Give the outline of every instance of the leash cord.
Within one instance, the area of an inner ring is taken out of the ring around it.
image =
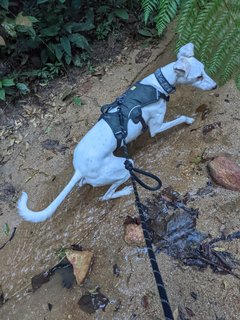
[[[132,184],[134,190],[135,198],[135,204],[138,210],[140,218],[147,250],[152,269],[155,279],[160,299],[165,317],[166,320],[174,320],[173,315],[164,284],[158,265],[149,234],[144,213],[144,205],[141,203],[138,191],[136,181],[143,187],[147,189],[152,191],[160,189],[162,185],[161,180],[153,174],[146,172],[140,169],[134,168],[129,158],[128,150],[125,138],[122,138],[123,144],[124,155],[126,159],[124,163],[126,169],[129,171]],[[148,186],[143,182],[135,175],[133,171],[147,176],[157,181],[157,186],[153,187]],[[121,129],[123,134],[122,121],[122,116],[120,106],[118,109]]]

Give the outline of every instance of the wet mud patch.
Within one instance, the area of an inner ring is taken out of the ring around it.
[[[229,234],[222,233],[217,237],[213,238],[209,235],[197,229],[197,221],[198,217],[201,213],[198,209],[191,206],[195,199],[205,194],[214,193],[214,187],[208,186],[199,190],[194,195],[186,194],[182,196],[170,187],[166,188],[160,193],[156,195],[150,200],[147,201],[148,222],[152,235],[152,240],[155,245],[157,253],[163,252],[180,261],[185,265],[198,267],[200,270],[205,269],[209,266],[213,272],[224,274],[228,273],[240,279],[240,274],[236,274],[236,269],[239,269],[240,262],[229,252],[223,248],[224,242],[229,242],[240,238],[240,230]]]

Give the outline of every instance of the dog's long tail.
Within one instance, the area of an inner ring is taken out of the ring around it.
[[[19,200],[18,201],[18,209],[19,215],[25,219],[25,220],[33,222],[40,222],[45,220],[51,217],[60,204],[62,203],[65,198],[70,192],[75,185],[82,177],[81,173],[77,171],[76,171],[73,176],[69,182],[61,192],[49,206],[45,209],[41,211],[32,211],[28,209],[27,204],[28,197],[27,193],[23,192]]]

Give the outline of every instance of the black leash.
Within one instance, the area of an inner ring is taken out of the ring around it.
[[[137,188],[136,181],[143,187],[147,189],[152,191],[159,190],[162,185],[161,180],[156,176],[143,170],[133,167],[132,163],[129,159],[128,148],[123,134],[122,138],[123,144],[124,155],[126,159],[124,163],[126,169],[129,171],[133,187],[136,200],[135,199],[135,204],[138,210],[140,218],[144,236],[149,258],[157,286],[162,306],[165,317],[166,320],[174,320],[172,311],[169,302],[167,295],[162,277],[157,263],[155,254],[153,250],[151,239],[149,234],[144,213],[144,205],[141,203]],[[139,173],[146,176],[151,178],[157,181],[157,185],[152,187],[146,184],[137,177],[134,172]],[[123,133],[121,109],[119,106],[118,110],[121,127]]]

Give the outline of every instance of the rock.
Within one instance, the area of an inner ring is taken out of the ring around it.
[[[218,184],[228,189],[235,191],[240,191],[240,166],[228,157],[226,156],[219,156],[215,158],[208,164],[208,166],[209,172],[213,180]]]
[[[82,284],[87,276],[92,263],[93,255],[93,253],[89,251],[66,250],[66,254],[67,258],[73,266],[74,275],[75,275],[77,283]]]
[[[133,246],[138,246],[142,247],[145,246],[145,241],[143,231],[141,225],[135,223],[131,223],[126,225],[125,226],[125,230],[124,239],[127,244]]]

